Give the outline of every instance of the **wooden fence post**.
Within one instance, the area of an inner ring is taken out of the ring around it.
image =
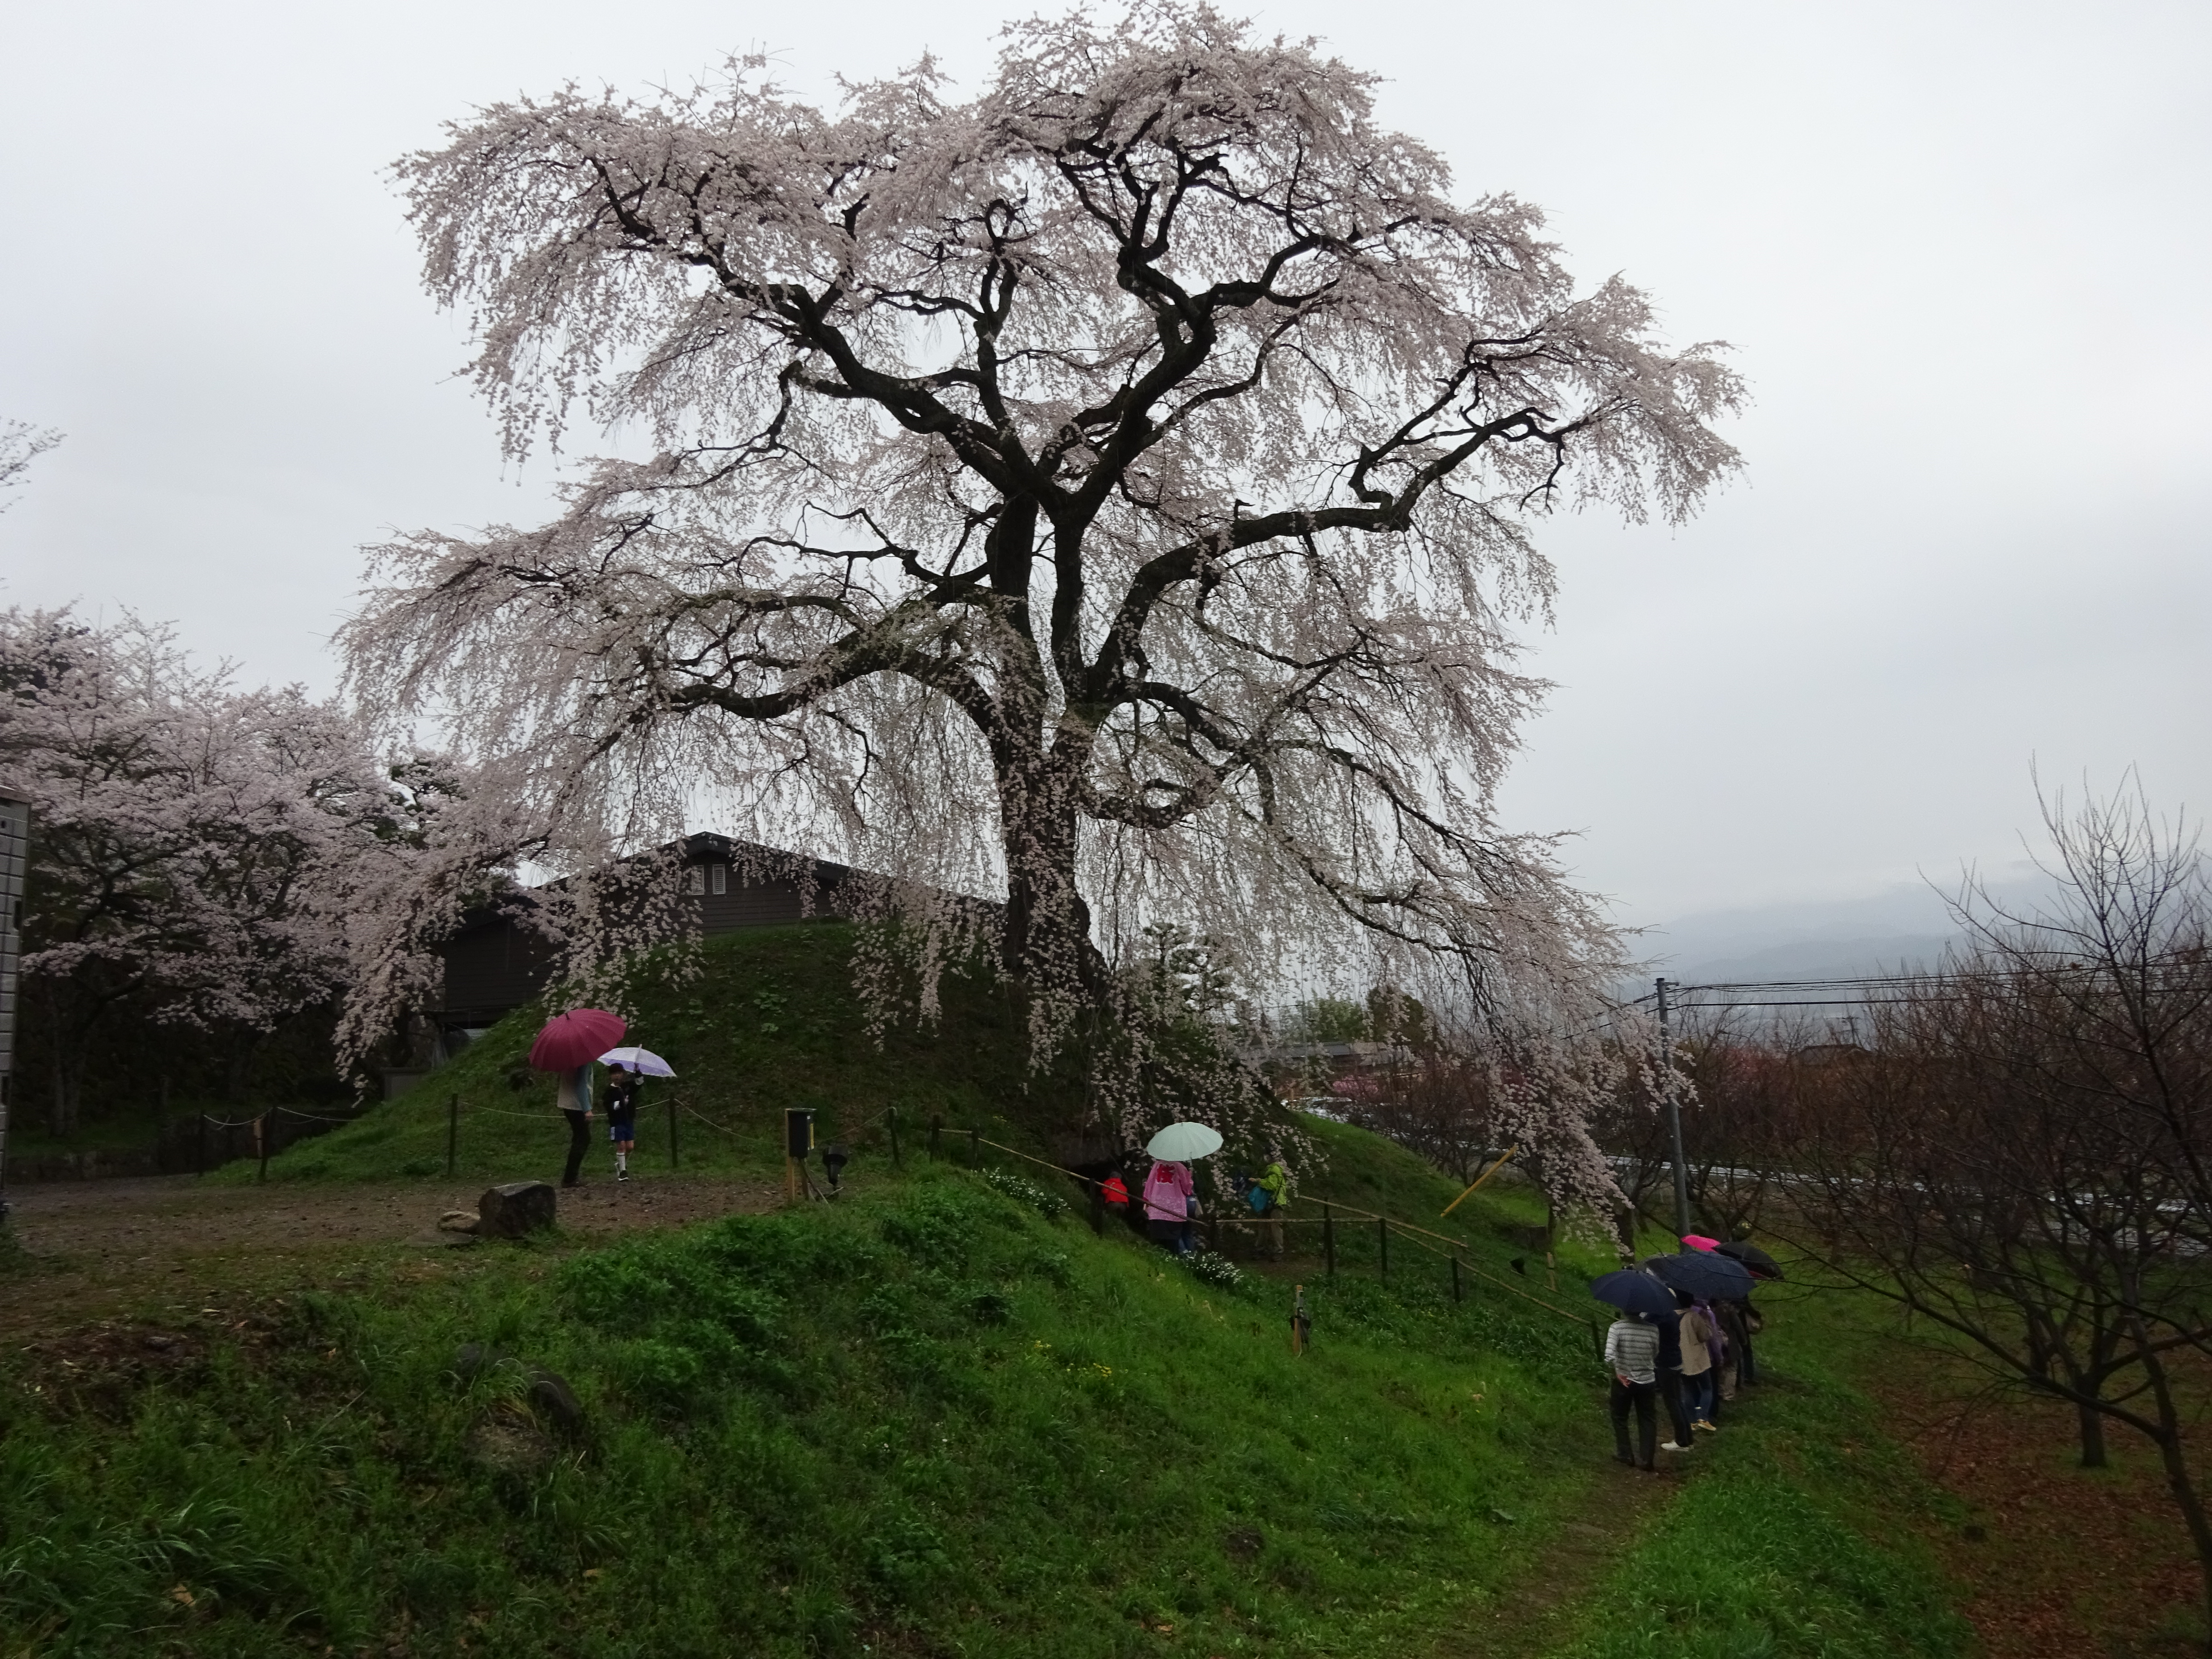
[[[1460,1258],[1455,1254],[1451,1259],[1451,1278],[1453,1299],[1455,1304],[1463,1300]]]
[[[207,1115],[203,1110],[197,1117],[196,1152],[195,1174],[204,1176],[207,1167]]]
[[[667,1100],[671,1168],[673,1172],[680,1167],[678,1126],[678,1104],[676,1097],[672,1092]]]
[[[1092,1182],[1088,1183],[1090,1191],[1090,1217],[1095,1235],[1103,1237],[1105,1206],[1103,1195],[1103,1182]]]
[[[903,1169],[898,1128],[898,1115],[895,1106],[887,1109],[887,1119],[891,1153],[895,1169]]]
[[[980,1128],[972,1127],[969,1132],[969,1166],[972,1169],[980,1168]]]
[[[1323,1237],[1327,1276],[1333,1279],[1336,1273],[1336,1256],[1333,1223],[1333,1210],[1325,1201],[1322,1205]]]
[[[258,1166],[257,1171],[257,1184],[265,1183],[266,1169],[270,1152],[270,1113],[267,1109],[254,1121],[254,1140],[258,1158]]]

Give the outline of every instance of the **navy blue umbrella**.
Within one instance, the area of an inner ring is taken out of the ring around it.
[[[1757,1278],[1781,1281],[1785,1276],[1781,1267],[1769,1254],[1755,1244],[1740,1242],[1723,1242],[1715,1246],[1717,1253],[1740,1261]]]
[[[1696,1298],[1734,1300],[1748,1297],[1753,1289],[1753,1276],[1743,1264],[1730,1258],[1702,1251],[1657,1256],[1647,1260],[1642,1266],[1668,1285]]]
[[[1607,1273],[1591,1281],[1592,1296],[1629,1314],[1640,1314],[1656,1321],[1674,1315],[1677,1304],[1670,1290],[1650,1274],[1640,1270],[1625,1269]]]

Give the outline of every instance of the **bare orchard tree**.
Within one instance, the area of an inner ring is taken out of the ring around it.
[[[1377,1099],[1362,1109],[1359,1120],[1462,1180],[1471,1180],[1487,1160],[1506,1149],[1498,1145],[1491,1127],[1494,1077],[1490,1067],[1433,1044],[1413,1052],[1404,1063],[1390,1068]]]
[[[378,582],[344,635],[354,692],[389,721],[445,715],[453,743],[564,846],[676,830],[689,808],[768,843],[801,844],[890,876],[910,918],[951,892],[1005,896],[981,916],[1006,971],[1026,987],[1036,1052],[1059,1045],[1100,972],[1166,921],[1236,942],[1249,968],[1284,984],[1294,960],[1357,984],[1389,979],[1510,1036],[1520,1064],[1538,1064],[1601,994],[1617,953],[1612,930],[1557,870],[1552,840],[1501,830],[1492,793],[1541,686],[1514,671],[1513,623],[1545,614],[1554,583],[1530,526],[1560,503],[1683,518],[1738,462],[1707,423],[1735,406],[1740,386],[1709,347],[1662,348],[1645,296],[1619,279],[1577,294],[1532,207],[1504,195],[1461,204],[1439,157],[1373,122],[1371,76],[1178,0],[1101,22],[1084,14],[1011,27],[989,85],[960,102],[929,61],[822,111],[787,97],[748,60],[713,87],[641,102],[578,88],[483,110],[400,167],[435,298],[471,313],[481,349],[472,368],[517,456],[582,413],[659,446],[649,459],[597,462],[550,524],[464,539],[423,532],[380,550]]]
[[[2075,1407],[2084,1465],[2102,1464],[2106,1423],[2133,1428],[2154,1443],[2212,1592],[2212,1521],[2192,1468],[2191,1429],[2202,1414],[2202,1365],[2176,1366],[2177,1358],[2212,1354],[2212,1289],[2204,1271],[2212,1221],[2212,899],[2192,837],[2161,829],[2136,799],[2050,812],[2062,900],[2050,913],[2009,913],[1971,890],[1958,907],[1968,941],[1938,981],[1905,981],[1875,1012],[1875,1054],[1863,1063],[1829,1069],[1830,1098],[1798,1119],[1798,1177],[1790,1194],[1808,1223],[1802,1242],[1839,1278],[1891,1299],[1952,1334],[1992,1374]]]
[[[1807,1079],[1792,1053],[1802,1046],[1802,1029],[1785,1025],[1755,1026],[1738,1010],[1718,1009],[1694,1023],[1677,1048],[1678,1089],[1684,1082],[1682,1121],[1686,1184],[1693,1213],[1706,1231],[1723,1238],[1747,1236],[1774,1198],[1793,1141]]]

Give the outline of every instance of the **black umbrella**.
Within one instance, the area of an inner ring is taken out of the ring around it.
[[[1607,1273],[1591,1281],[1590,1291],[1594,1297],[1631,1314],[1640,1314],[1656,1321],[1676,1313],[1676,1303],[1670,1290],[1648,1273],[1638,1270],[1623,1269]]]
[[[1726,1242],[1717,1245],[1717,1253],[1741,1262],[1757,1278],[1778,1281],[1785,1278],[1784,1272],[1771,1255],[1754,1244],[1739,1242]]]
[[[1749,1296],[1753,1287],[1753,1279],[1745,1265],[1730,1258],[1701,1251],[1653,1257],[1642,1265],[1668,1285],[1697,1298],[1735,1300]]]

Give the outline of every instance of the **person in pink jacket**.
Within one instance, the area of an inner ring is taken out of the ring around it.
[[[1178,1162],[1155,1161],[1144,1182],[1143,1197],[1148,1236],[1154,1241],[1166,1245],[1180,1255],[1190,1254],[1188,1224],[1194,1185],[1189,1165]]]

